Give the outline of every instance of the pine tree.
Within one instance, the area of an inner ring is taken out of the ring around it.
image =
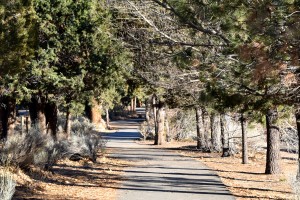
[[[26,88],[21,83],[25,82],[23,74],[28,70],[30,60],[33,57],[34,49],[36,45],[36,16],[33,8],[32,1],[14,0],[16,1],[1,1],[0,6],[0,78],[0,112],[2,128],[2,138],[7,136],[13,133],[16,112],[15,108],[16,102],[20,100],[26,96],[28,92]]]

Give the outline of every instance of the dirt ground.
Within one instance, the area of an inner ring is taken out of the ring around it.
[[[17,175],[18,185],[13,199],[45,199],[49,200],[51,199],[56,200],[60,199],[69,200],[73,199],[80,200],[100,200],[115,199],[116,192],[114,188],[118,186],[122,177],[122,169],[131,164],[121,160],[112,159],[106,157],[102,157],[95,163],[88,161],[72,162],[74,161],[64,160],[60,161],[57,166],[54,167],[53,172],[43,172],[32,169],[30,173],[25,174],[19,170]],[[109,153],[110,149],[107,150]]]
[[[264,175],[265,165],[265,153],[263,152],[258,153],[249,156],[249,164],[241,164],[242,159],[240,154],[230,157],[222,158],[220,153],[201,153],[195,149],[195,143],[187,142],[171,142],[173,143],[168,143],[158,148],[164,148],[177,151],[183,155],[199,160],[215,171],[220,176],[222,181],[234,195],[238,200],[261,199],[261,200],[268,199],[294,199],[295,197],[292,191],[291,182],[296,173],[297,164],[296,163],[297,155],[291,153],[281,152],[281,167],[282,173],[278,175]],[[140,143],[152,145],[152,141],[148,141]]]

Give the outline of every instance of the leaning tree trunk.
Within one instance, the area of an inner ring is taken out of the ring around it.
[[[54,137],[52,138],[56,139],[57,129],[58,114],[58,110],[57,105],[53,102],[47,102],[45,106],[45,112],[47,128],[47,133],[49,133]]]
[[[29,109],[31,121],[34,126],[40,130],[42,134],[46,134],[46,126],[45,107],[45,98],[41,96],[36,96],[31,98],[31,101],[29,105]]]
[[[279,129],[276,125],[276,120],[277,122],[278,116],[277,109],[269,109],[267,112],[266,118],[267,138],[267,149],[266,164],[266,168],[265,173],[268,174],[276,174],[280,173],[280,167],[279,163],[280,159],[280,134]]]
[[[202,116],[203,130],[204,140],[204,144],[202,149],[205,151],[209,151],[211,146],[210,143],[211,145],[210,139],[211,141],[210,135],[211,137],[210,132],[210,118],[208,113],[206,109],[203,106],[202,111]]]
[[[13,134],[16,120],[16,99],[9,97],[2,97],[1,102],[4,105],[0,105],[1,107],[1,120],[2,130],[1,139],[6,138]]]
[[[241,123],[242,135],[242,164],[248,164],[248,146],[247,129],[247,123],[246,118],[245,118],[243,113],[241,113],[241,117],[240,119]]]
[[[202,111],[200,107],[196,107],[195,109],[196,113],[196,122],[197,138],[197,149],[202,150],[204,147],[204,139],[202,129],[203,131],[203,126],[202,115]]]
[[[221,133],[222,147],[222,157],[229,157],[231,154],[229,146],[229,137],[228,133],[225,128],[226,124],[225,115],[226,114],[222,113],[220,115],[220,129]]]
[[[297,176],[297,180],[300,180],[300,108],[298,108],[295,113],[296,123],[297,127],[298,139],[298,169]]]

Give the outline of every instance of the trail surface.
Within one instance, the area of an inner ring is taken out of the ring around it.
[[[115,157],[119,159],[125,159],[134,162],[134,166],[125,169],[124,177],[125,179],[117,192],[118,200],[185,200],[231,200],[235,199],[220,180],[219,177],[200,162],[168,150],[160,149],[153,146],[136,144],[135,140],[142,137],[138,130],[138,120],[129,120],[127,121],[121,121],[113,122],[113,126],[117,128],[116,132],[105,137],[108,139],[107,147],[114,149],[111,157]]]

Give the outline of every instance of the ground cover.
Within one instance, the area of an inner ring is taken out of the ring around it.
[[[56,199],[85,199],[83,200],[96,199],[102,200],[109,199],[115,199],[116,191],[114,188],[118,187],[122,178],[122,169],[131,164],[127,161],[120,160],[107,157],[107,155],[112,151],[108,148],[105,155],[98,159],[96,163],[92,163],[91,161],[85,160],[78,162],[67,160],[62,160],[54,167],[52,172],[41,171],[33,169],[28,173],[26,174],[18,170],[17,177],[18,185],[13,199]]]

